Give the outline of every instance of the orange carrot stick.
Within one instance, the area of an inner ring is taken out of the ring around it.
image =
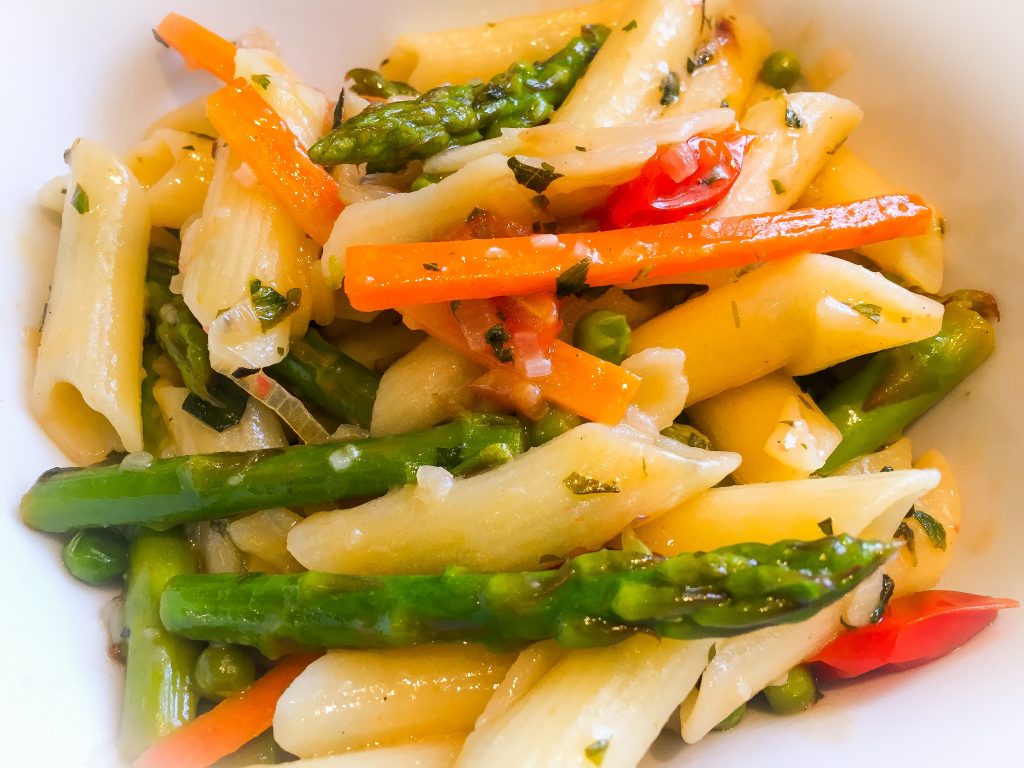
[[[271,727],[276,704],[287,687],[318,656],[314,655],[295,655],[284,658],[273,668],[242,692],[217,704],[214,708],[178,729],[148,749],[135,763],[135,768],[206,768],[222,758],[232,753]]]
[[[555,291],[570,292],[586,286],[628,285],[644,278],[683,274],[690,271],[735,267],[811,251],[831,252],[890,239],[921,234],[931,225],[931,211],[917,196],[888,195],[848,204],[721,219],[710,219],[592,233],[533,236],[451,242],[352,246],[347,251],[345,289],[354,308],[366,311],[416,304]]]
[[[546,376],[528,379],[529,383],[538,385],[546,399],[589,420],[613,424],[621,420],[634,397],[640,384],[640,378],[618,366],[609,363],[560,341],[556,341],[551,356],[551,373]],[[423,330],[450,348],[489,368],[507,367],[511,371],[511,366],[502,363],[489,353],[471,350],[448,304],[435,304],[402,308],[406,324],[413,328]]]
[[[339,197],[337,182],[323,168],[313,163],[295,135],[284,120],[267,104],[244,78],[239,78],[209,97],[207,104],[207,115],[222,137],[253,171],[260,182],[272,193],[310,237],[322,244],[327,241],[336,218],[344,207]]]
[[[234,78],[236,46],[191,19],[176,13],[169,13],[153,31],[158,41],[178,52],[190,68],[203,68],[225,82],[229,82]]]

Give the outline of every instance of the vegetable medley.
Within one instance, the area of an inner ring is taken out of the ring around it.
[[[66,570],[90,586],[124,582],[116,644],[126,669],[120,752],[134,766],[180,768],[288,762],[321,766],[636,766],[666,724],[688,743],[739,726],[753,697],[780,715],[807,710],[830,681],[932,661],[962,645],[1016,602],[935,588],[956,547],[962,510],[952,469],[938,450],[917,451],[903,432],[990,357],[997,301],[981,290],[942,291],[944,219],[922,197],[902,191],[845,144],[863,114],[852,102],[815,89],[797,52],[773,49],[767,28],[728,0],[606,0],[592,5],[447,32],[404,35],[378,69],[352,68],[336,101],[302,81],[260,32],[234,43],[173,12],[153,30],[157,42],[222,82],[210,95],[161,117],[127,156],[82,138],[66,153],[70,172],[42,190],[40,201],[61,213],[60,247],[42,334],[31,401],[42,426],[78,466],[46,471],[24,496],[20,513],[31,528],[63,536]]]

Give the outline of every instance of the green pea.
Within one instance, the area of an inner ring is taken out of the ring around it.
[[[530,423],[527,428],[527,436],[530,446],[534,447],[545,443],[583,423],[582,417],[560,408],[550,407],[546,413],[538,420]]]
[[[201,695],[212,700],[220,700],[240,692],[252,684],[255,677],[255,667],[252,657],[245,651],[235,646],[215,646],[211,645],[201,652],[196,662],[195,671],[195,680]]]
[[[125,573],[128,563],[128,544],[124,537],[116,530],[104,529],[86,529],[78,532],[67,542],[62,551],[62,559],[67,569],[75,578],[91,585],[100,585],[118,578]]]
[[[737,726],[744,717],[746,710],[746,704],[743,703],[717,725],[712,729],[718,731],[727,731]]]
[[[711,450],[711,442],[709,438],[693,426],[676,422],[663,430],[661,434],[689,446],[706,450]]]
[[[760,73],[760,79],[767,84],[775,88],[791,88],[801,75],[801,66],[799,58],[796,54],[788,50],[778,50],[769,55],[764,61]]]
[[[573,332],[573,343],[578,348],[611,363],[618,364],[627,356],[631,338],[631,329],[624,315],[610,310],[595,310],[584,315],[578,320]]]
[[[786,682],[777,686],[768,686],[763,691],[773,712],[777,714],[789,714],[807,710],[818,698],[818,693],[813,675],[808,667],[799,664],[789,672]]]

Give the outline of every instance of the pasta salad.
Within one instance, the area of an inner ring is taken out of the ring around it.
[[[161,117],[128,154],[83,137],[64,153],[70,170],[40,191],[40,203],[61,215],[58,254],[38,350],[30,403],[45,431],[77,466],[46,471],[24,496],[20,514],[31,528],[64,537],[64,566],[86,584],[121,584],[110,648],[126,669],[119,751],[128,764],[158,768],[295,763],[312,767],[637,766],[663,729],[690,743],[741,725],[748,703],[782,715],[807,710],[832,681],[929,662],[963,645],[1015,601],[935,588],[955,551],[962,512],[953,470],[939,451],[913,446],[903,431],[968,377],[993,352],[998,303],[984,291],[943,289],[943,216],[919,196],[902,190],[845,144],[864,115],[854,103],[824,91],[792,51],[774,49],[769,29],[731,0],[606,0],[591,5],[442,32],[403,35],[376,69],[351,68],[336,99],[302,81],[261,30],[233,42],[174,12],[153,28],[154,40],[211,83],[210,93]]]

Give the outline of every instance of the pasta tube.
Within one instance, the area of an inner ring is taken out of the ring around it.
[[[529,569],[574,551],[596,549],[638,518],[654,517],[693,494],[714,485],[738,465],[734,454],[699,451],[663,437],[653,441],[626,430],[616,430],[596,423],[582,425],[501,466],[471,478],[455,480],[439,470],[417,473],[417,484],[349,510],[316,513],[294,528],[289,537],[289,550],[308,569],[357,574],[388,573],[439,573],[452,564],[483,571]]]
[[[291,684],[278,703],[274,718],[274,737],[286,751],[305,757],[468,733],[513,661],[513,655],[493,653],[478,645],[430,645],[400,649],[331,651],[313,663]]]
[[[298,760],[291,763],[294,768],[451,768],[461,746],[461,739],[439,739],[395,746],[374,748],[328,756]],[[248,768],[258,768],[254,765]]]
[[[407,82],[421,91],[447,83],[462,83],[475,79],[486,80],[515,62],[542,60],[560,49],[579,32],[581,26],[592,24],[616,25],[622,16],[625,0],[605,0],[580,7],[512,18],[480,26],[437,32],[408,34],[401,36],[381,65],[381,71],[388,78]]]
[[[214,169],[213,149],[214,141],[211,137],[167,129],[158,129],[128,156],[126,163],[146,189],[152,225],[179,229],[191,218],[201,211]]]
[[[750,484],[711,489],[683,503],[655,520],[636,529],[635,534],[656,553],[668,556],[687,551],[705,551],[746,541],[773,542],[789,539],[814,540],[825,534],[823,528],[838,534],[890,537],[911,506],[940,483],[938,471],[904,470],[864,475]]]
[[[614,768],[633,768],[641,759],[682,697],[693,687],[706,664],[711,641],[679,641],[638,636],[606,648],[575,651],[565,657],[517,702],[482,732],[470,734],[456,764],[459,768],[544,768],[551,765]]]
[[[708,437],[716,448],[738,452],[744,459],[732,477],[739,483],[765,482],[806,478],[823,464],[842,439],[840,433],[810,398],[803,393],[790,376],[779,371],[747,384],[727,391],[692,406],[688,411],[688,416],[696,427]]]
[[[704,23],[703,4],[686,0],[634,0],[623,8],[621,18],[630,20],[621,28],[614,29],[585,74],[552,118],[555,123],[569,123],[583,129],[648,121],[657,116],[662,108],[663,93],[666,83],[673,80],[678,83],[678,63],[684,62],[697,46]]]
[[[883,270],[924,291],[936,293],[941,289],[943,274],[943,225],[941,215],[934,209],[933,229],[926,234],[910,238],[901,238],[854,249]],[[841,147],[831,156],[797,203],[799,207],[824,205],[861,199],[898,190],[898,185],[892,184],[861,158],[845,147]]]
[[[680,348],[686,353],[690,403],[697,402],[780,369],[793,376],[816,371],[850,358],[932,336],[941,328],[943,309],[939,303],[913,293],[868,270],[833,257],[809,254],[767,264],[731,283],[715,289],[657,317],[633,331],[632,352],[655,346]]]
[[[32,392],[32,407],[47,433],[75,463],[86,464],[98,461],[114,450],[140,451],[143,445],[141,412],[142,344],[144,325],[143,291],[150,223],[145,193],[116,155],[95,142],[79,139],[70,152],[71,175],[65,200],[56,266],[41,337]]]

